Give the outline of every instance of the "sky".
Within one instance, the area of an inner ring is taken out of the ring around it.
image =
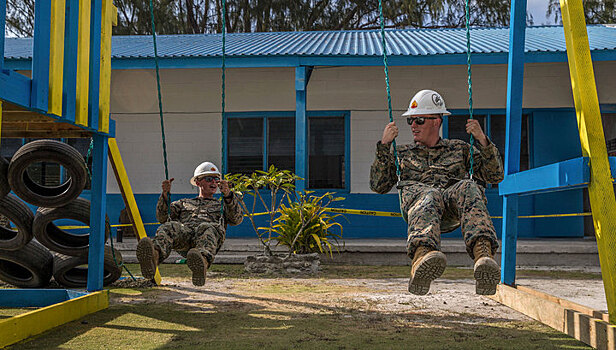
[[[533,15],[534,25],[538,25],[555,24],[553,16],[550,16],[553,18],[546,18],[546,14],[549,2],[549,0],[527,0],[527,10]]]

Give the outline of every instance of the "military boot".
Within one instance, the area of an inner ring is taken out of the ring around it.
[[[444,272],[446,265],[446,256],[441,252],[425,246],[419,246],[416,251],[412,263],[411,276],[408,289],[410,293],[418,295],[423,295],[427,294],[430,288],[430,283],[437,278]]]
[[[198,286],[202,286],[205,284],[206,274],[209,264],[205,258],[198,249],[193,248],[188,251],[187,256],[186,263],[192,272],[192,281],[193,285]]]
[[[137,258],[141,267],[141,271],[144,278],[151,280],[154,279],[155,274],[159,260],[159,253],[154,244],[152,240],[148,237],[143,237],[145,238],[140,239],[137,246],[136,251]]]
[[[492,246],[490,241],[485,238],[478,238],[473,248],[473,252],[475,261],[474,268],[474,277],[476,281],[476,294],[481,295],[494,295],[496,292],[496,288],[500,278],[500,268],[494,259],[492,253]]]

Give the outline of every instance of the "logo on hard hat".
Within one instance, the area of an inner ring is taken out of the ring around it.
[[[412,101],[412,103],[410,107],[411,108],[417,108],[418,105],[416,101]]]
[[[216,171],[216,168],[213,167],[209,170],[213,171]]]
[[[443,102],[441,98],[438,94],[433,94],[432,96],[432,100],[435,105],[441,107],[443,104]]]

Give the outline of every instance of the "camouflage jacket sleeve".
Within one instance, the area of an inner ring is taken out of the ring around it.
[[[370,187],[372,191],[380,194],[384,194],[390,191],[397,181],[397,178],[393,152],[390,151],[391,145],[389,144],[383,144],[379,141],[376,148],[376,156],[370,170]]]
[[[504,177],[504,172],[503,165],[500,154],[497,147],[488,139],[489,145],[487,146],[483,146],[478,142],[475,144],[478,155],[475,159],[476,163],[476,176],[487,183],[496,184],[502,181]]]
[[[226,223],[233,226],[238,225],[243,221],[243,212],[241,206],[239,202],[239,196],[237,193],[231,192],[231,198],[223,198],[224,208],[224,214]]]
[[[10,228],[10,220],[6,217],[2,215],[0,215],[0,226],[7,228]]]
[[[161,223],[168,221],[169,217],[169,213],[168,206],[167,202],[161,194],[157,203],[156,210],[156,216],[157,220]],[[175,221],[179,220],[180,216],[181,205],[177,201],[171,203],[171,208],[170,212],[171,220]]]

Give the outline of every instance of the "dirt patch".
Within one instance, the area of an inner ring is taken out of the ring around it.
[[[197,288],[190,283],[190,275],[186,266],[162,265],[163,285],[155,286],[142,278],[117,281],[110,289],[111,301],[110,308],[53,330],[27,342],[16,345],[15,349],[38,348],[96,349],[113,348],[155,349],[162,348],[275,349],[406,349],[410,348],[435,349],[453,348],[472,349],[553,349],[565,347],[587,348],[583,343],[562,334],[492,300],[475,294],[471,270],[451,269],[445,272],[445,277],[434,282],[428,296],[417,296],[407,293],[408,267],[327,267],[318,277],[276,277],[246,274],[241,267],[214,265],[205,286]],[[545,286],[551,284],[561,291],[569,285],[572,290],[586,284],[589,292],[602,283],[592,274],[590,279],[558,280],[536,276],[523,282],[527,285],[534,281]]]

